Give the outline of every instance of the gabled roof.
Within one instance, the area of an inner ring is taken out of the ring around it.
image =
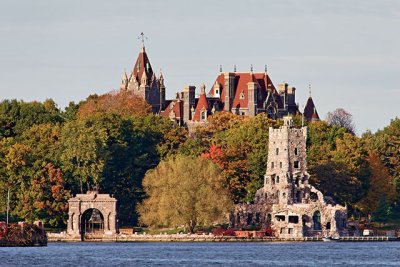
[[[204,89],[205,91],[204,85],[202,85],[202,87],[200,95],[197,103],[193,120],[196,121],[200,121],[201,119],[201,112],[205,111],[208,115],[211,113],[210,110],[207,98]]]
[[[304,109],[304,117],[309,121],[314,120],[318,120],[320,119],[314,104],[312,97],[310,96],[307,101],[306,105]]]

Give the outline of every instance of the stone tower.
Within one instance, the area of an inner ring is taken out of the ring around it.
[[[153,113],[158,113],[164,108],[165,104],[165,93],[166,89],[164,83],[164,78],[160,72],[159,78],[157,78],[154,72],[147,55],[144,44],[142,43],[141,49],[135,64],[129,77],[124,73],[121,80],[120,90],[124,90],[130,92],[135,95],[144,99],[151,105]]]
[[[283,117],[284,125],[278,129],[270,128],[269,131],[269,145],[267,169],[264,181],[264,191],[274,199],[276,203],[286,204],[301,203],[302,201],[303,194],[301,185],[308,184],[309,173],[307,173],[306,158],[306,149],[307,127],[297,128],[292,127],[292,117]]]
[[[230,221],[231,227],[244,228],[251,226],[270,227],[273,231],[275,236],[283,238],[301,238],[306,236],[323,237],[334,237],[347,234],[347,208],[335,203],[332,198],[323,195],[320,191],[308,183],[310,175],[307,173],[306,154],[307,127],[294,127],[292,118],[288,116],[283,118],[283,126],[277,129],[269,128],[269,144],[267,168],[264,180],[264,186],[258,190],[255,196],[254,204],[240,204],[236,206],[236,210]]]

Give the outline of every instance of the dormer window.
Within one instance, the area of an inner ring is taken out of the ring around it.
[[[219,95],[219,89],[216,89],[215,92],[216,95]]]
[[[206,111],[202,111],[201,114],[201,120],[206,120]]]

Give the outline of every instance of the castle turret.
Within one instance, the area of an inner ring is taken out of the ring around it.
[[[308,175],[306,171],[306,147],[307,127],[298,128],[292,127],[292,118],[288,116],[283,118],[285,124],[278,129],[270,127],[269,132],[269,145],[267,169],[265,177],[265,190],[268,194],[272,194],[277,203],[283,203],[290,204],[301,201],[302,195],[296,192],[300,187],[300,183],[308,183]]]
[[[158,80],[159,84],[160,98],[160,111],[165,109],[165,103],[166,97],[165,99],[166,88],[164,84],[164,78],[161,71],[160,70],[160,74]]]
[[[126,91],[128,86],[128,78],[126,72],[127,71],[124,71],[121,79],[120,90],[122,91]]]

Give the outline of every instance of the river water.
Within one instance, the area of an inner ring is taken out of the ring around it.
[[[400,242],[364,242],[360,243],[344,242],[316,242],[294,243],[189,243],[155,243],[49,243],[47,247],[0,248],[0,266],[242,266],[340,266],[400,266]]]

